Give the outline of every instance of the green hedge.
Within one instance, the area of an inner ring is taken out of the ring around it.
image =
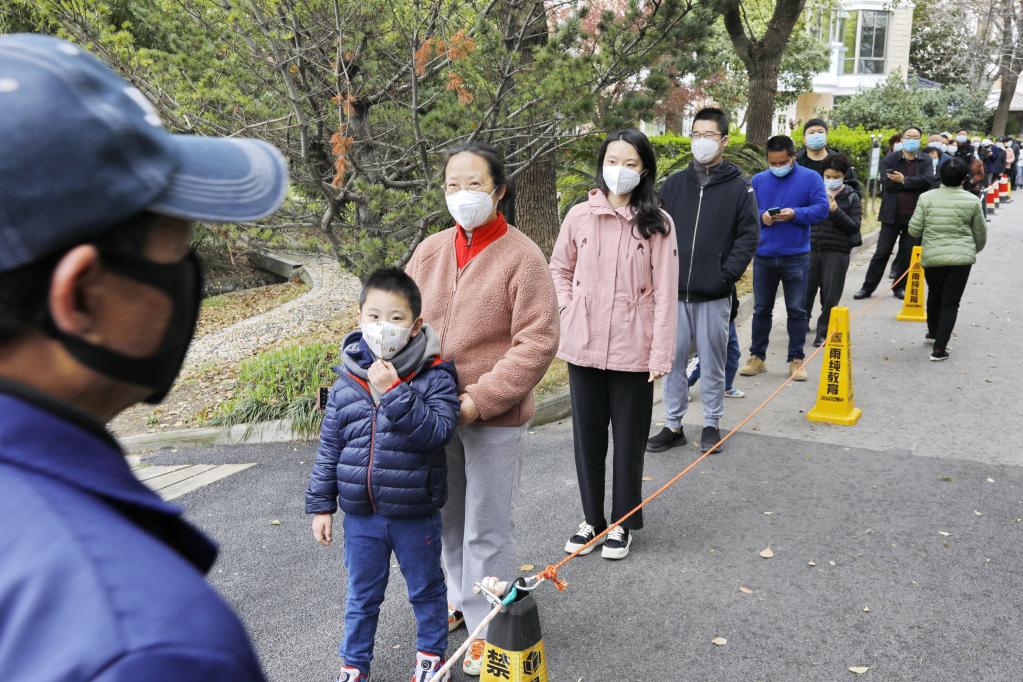
[[[861,181],[865,183],[870,168],[871,133],[879,134],[881,138],[882,156],[887,148],[887,141],[891,135],[901,131],[890,129],[881,129],[869,130],[862,127],[851,128],[846,126],[835,126],[828,131],[828,146],[843,153],[848,155]],[[795,130],[792,135],[797,147],[803,146],[803,136],[801,130]]]

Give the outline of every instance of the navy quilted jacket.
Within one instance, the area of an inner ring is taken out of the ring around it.
[[[345,513],[367,515],[375,512],[387,517],[419,517],[429,515],[444,505],[447,496],[445,447],[457,426],[459,407],[455,369],[451,363],[435,361],[437,365],[429,362],[419,373],[384,394],[376,407],[367,387],[347,371],[338,368],[340,376],[330,391],[321,431],[319,450],[306,495],[306,513],[334,513],[339,505]],[[366,368],[372,361],[372,356],[363,344],[364,358],[359,362]]]

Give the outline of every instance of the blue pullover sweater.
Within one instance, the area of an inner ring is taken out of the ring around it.
[[[756,255],[764,257],[778,257],[805,254],[811,250],[811,226],[826,219],[829,214],[829,205],[823,180],[820,174],[797,164],[787,176],[779,179],[768,170],[753,176],[752,183],[761,212],[774,208],[792,208],[795,212],[795,220],[770,225],[761,225],[760,240]]]

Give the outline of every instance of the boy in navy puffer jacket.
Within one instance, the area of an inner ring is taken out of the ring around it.
[[[418,627],[416,664],[412,682],[425,682],[443,665],[447,646],[447,595],[441,561],[441,523],[439,511],[447,495],[445,447],[456,429],[459,411],[454,365],[440,360],[440,338],[421,318],[421,295],[415,282],[401,270],[386,267],[369,276],[360,298],[361,330],[349,334],[342,347],[342,366],[335,369],[340,377],[331,389],[322,427],[319,450],[306,495],[306,512],[313,515],[313,537],[324,546],[332,544],[332,516],[339,504],[344,513],[344,544],[348,583],[344,637],[339,650],[343,662],[338,682],[368,681],[377,621],[389,576],[392,551],[406,581]]]

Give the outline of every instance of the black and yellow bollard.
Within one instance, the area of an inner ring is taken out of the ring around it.
[[[489,625],[480,682],[548,682],[548,670],[537,605],[530,592],[518,588],[513,600]],[[521,577],[509,590],[524,585]]]

